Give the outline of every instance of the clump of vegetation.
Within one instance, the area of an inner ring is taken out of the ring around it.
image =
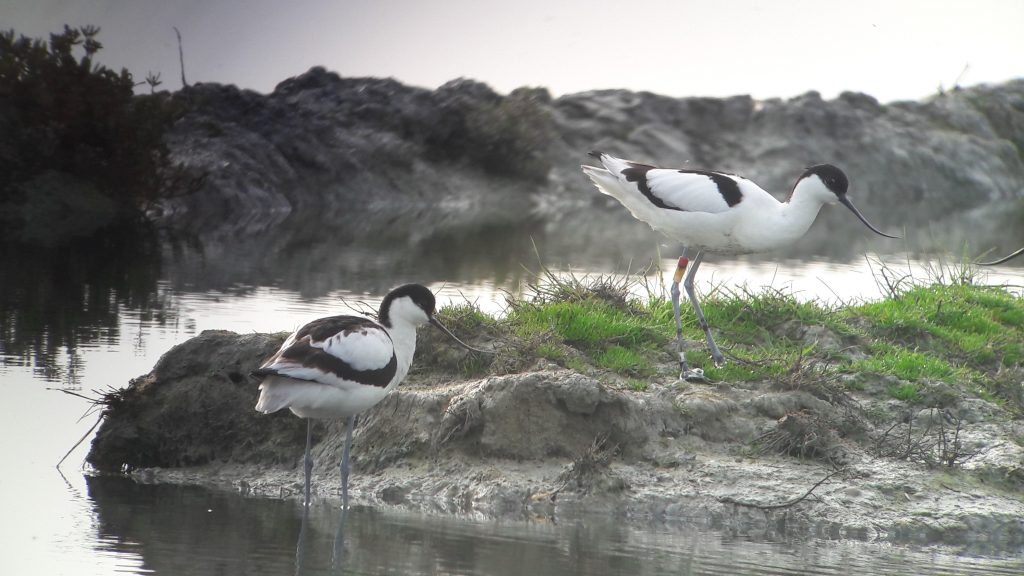
[[[777,422],[776,427],[757,438],[758,450],[762,453],[770,452],[810,459],[822,460],[837,468],[843,465],[842,458],[843,454],[839,438],[829,419],[806,411],[801,411],[785,415]]]
[[[856,361],[848,367],[850,371],[863,371],[881,374],[890,374],[902,380],[911,381],[926,379],[935,379],[947,381],[953,378],[958,372],[954,366],[946,359],[925,354],[884,342],[880,342],[869,346],[873,356]]]
[[[899,421],[891,426],[876,440],[873,451],[876,456],[910,461],[925,465],[931,468],[942,466],[949,467],[957,467],[982,454],[985,449],[969,445],[962,436],[965,422],[948,409],[929,408],[909,415],[906,421]]]
[[[1013,410],[1024,411],[1024,403],[1017,387],[1005,385],[1005,375],[1015,373],[1024,361],[1024,302],[1020,294],[1001,286],[988,286],[980,283],[977,269],[966,263],[938,267],[924,280],[914,278],[908,274],[901,275],[883,264],[876,277],[881,278],[888,291],[888,298],[846,309],[843,314],[848,323],[858,326],[873,343],[868,347],[871,357],[855,363],[850,369],[892,374],[905,381],[935,381],[967,384],[979,395],[1000,398]],[[889,390],[892,396],[913,402],[918,399],[914,386],[904,385]]]
[[[563,484],[559,490],[568,489],[573,492],[584,494],[589,494],[597,492],[620,492],[628,487],[624,480],[611,472],[610,465],[612,459],[618,451],[618,446],[609,446],[607,437],[602,436],[594,439],[592,445],[576,454],[571,464],[559,475],[559,479]]]
[[[128,70],[114,71],[94,61],[102,45],[98,40],[99,28],[88,26],[77,28],[65,26],[63,32],[51,35],[48,42],[17,35],[11,30],[0,33],[0,201],[9,219],[14,211],[30,220],[34,206],[55,202],[52,186],[57,181],[65,193],[55,198],[83,196],[82,190],[94,190],[107,203],[98,210],[134,214],[169,191],[161,172],[168,167],[168,152],[160,138],[175,114],[173,102],[165,95],[134,96],[135,81]],[[42,211],[58,212],[72,210],[69,203]],[[159,83],[158,77],[149,76],[151,88]]]
[[[710,324],[737,341],[747,344],[771,345],[778,341],[788,339],[787,333],[780,329],[783,325],[794,321],[806,325],[824,325],[845,334],[851,333],[837,320],[835,308],[812,301],[800,302],[793,294],[777,288],[767,287],[756,293],[745,286],[732,290],[719,288],[707,297],[715,303],[704,312]]]
[[[1024,300],[1008,289],[970,284],[970,274],[956,274],[929,285],[903,282],[898,293],[881,301],[839,306],[797,300],[794,295],[770,287],[761,291],[712,289],[703,299],[705,313],[729,362],[720,368],[713,365],[703,344],[703,333],[686,309],[682,317],[687,360],[713,382],[763,382],[778,390],[803,390],[839,409],[836,432],[840,437],[863,432],[865,424],[850,394],[873,382],[876,391],[915,407],[950,406],[965,392],[999,402],[1012,411],[1024,412],[1024,397],[1018,384],[1024,343]],[[529,368],[541,359],[584,373],[610,375],[620,388],[644,392],[654,381],[674,382],[678,374],[673,357],[675,333],[671,304],[663,294],[654,294],[641,275],[578,276],[542,270],[519,297],[510,297],[506,315],[487,328],[501,334],[502,348],[491,363],[475,370],[493,373],[507,373]]]
[[[648,307],[629,295],[629,277],[601,276],[582,279],[571,274],[557,275],[546,269],[538,277],[538,281],[527,287],[527,298],[511,299],[507,320],[515,333],[521,337],[537,332],[549,333],[562,344],[580,351],[592,359],[595,366],[622,374],[637,376],[649,376],[653,374],[657,350],[668,341],[667,325],[655,322]],[[568,355],[558,353],[549,341],[543,350],[547,358],[558,361]]]
[[[969,266],[943,268],[924,281],[885,268],[877,274],[891,290],[884,300],[837,307],[813,302],[798,302],[792,295],[769,288],[757,293],[745,289],[731,292],[716,288],[703,297],[704,312],[730,362],[721,368],[713,366],[703,347],[693,347],[686,352],[689,364],[704,369],[707,377],[716,381],[783,381],[796,363],[805,362],[834,373],[871,374],[896,378],[897,383],[888,388],[889,395],[911,404],[927,401],[921,387],[931,383],[962,384],[983,397],[1002,398],[1012,410],[1024,410],[1019,391],[1006,384],[1024,360],[1024,302],[1019,295],[1003,287],[979,285],[975,271]],[[792,327],[820,326],[843,344],[844,349],[857,349],[858,353],[850,356],[839,350],[818,349]],[[684,334],[687,340],[701,342],[704,338],[691,315],[683,314]],[[662,302],[660,315],[671,315],[670,303]]]
[[[905,383],[890,387],[888,390],[889,395],[894,398],[905,402],[912,403],[917,402],[920,398],[919,388],[917,384],[912,382],[905,382]]]
[[[499,356],[468,351],[454,343],[445,335],[435,329],[421,331],[418,340],[417,362],[413,365],[416,370],[430,370],[448,373],[457,373],[467,377],[479,376],[487,373],[494,365],[498,358],[506,358],[505,353]],[[468,301],[442,308],[436,314],[437,319],[461,340],[471,345],[484,341],[489,342],[491,347],[505,339],[504,332],[495,318],[482,312],[475,303]]]
[[[987,370],[1019,364],[1024,360],[1024,311],[1017,298],[1003,289],[965,284],[915,287],[905,292],[901,296],[863,305],[857,309],[858,316],[870,320],[872,333],[899,342],[912,342],[929,352],[955,358],[958,362],[979,370]]]
[[[635,379],[630,379],[627,383],[627,387],[631,390],[638,392],[642,392],[647,391],[649,387],[649,383],[647,381]]]

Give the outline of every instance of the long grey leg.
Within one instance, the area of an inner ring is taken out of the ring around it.
[[[678,261],[670,291],[676,327],[677,339],[676,345],[680,371],[680,379],[684,379],[689,372],[683,349],[683,341],[679,299],[680,295],[679,284],[682,279],[688,263],[686,256],[688,250],[684,247],[681,255]]]
[[[305,489],[304,494],[304,506],[308,507],[310,504],[311,482],[311,474],[313,463],[311,456],[311,436],[312,420],[307,418],[307,431],[305,453],[304,460],[305,480],[304,485]]]
[[[340,466],[341,484],[343,503],[343,509],[348,508],[348,491],[349,461],[349,457],[356,417],[354,414],[348,418],[346,438],[344,447],[342,460]]]
[[[698,320],[699,324],[703,330],[714,362],[716,367],[721,367],[725,362],[724,356],[716,345],[709,326],[705,319],[704,315],[697,298],[694,288],[693,279],[700,265],[704,255],[704,251],[699,251],[692,261],[689,271],[686,275],[683,285],[688,295]]]

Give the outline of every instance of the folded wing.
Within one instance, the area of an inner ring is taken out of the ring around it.
[[[253,375],[259,376],[276,375],[348,388],[356,384],[385,387],[391,382],[397,370],[397,360],[391,338],[383,327],[368,319],[351,316],[335,316],[316,320],[302,327],[288,338],[276,354],[267,360]]]

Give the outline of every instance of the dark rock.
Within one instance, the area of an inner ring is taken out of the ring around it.
[[[776,194],[784,194],[804,167],[825,161],[839,165],[851,176],[851,192],[876,224],[906,224],[907,205],[916,223],[1006,199],[1021,198],[1024,187],[1024,80],[964,89],[913,102],[880,103],[869,95],[845,92],[832,101],[812,92],[787,100],[756,101],[746,95],[727,98],[671,98],[645,92],[606,90],[572,94],[553,99],[544,89],[520,89],[503,96],[482,83],[459,78],[433,91],[404,85],[392,79],[344,78],[318,67],[280,83],[272,94],[263,95],[229,86],[201,84],[176,93],[187,109],[168,137],[173,159],[208,179],[199,193],[165,202],[160,213],[181,225],[205,231],[246,221],[246,213],[309,212],[339,214],[381,206],[435,205],[445,201],[478,204],[506,196],[510,185],[526,197],[556,199],[537,202],[558,212],[564,202],[592,205],[596,196],[578,167],[592,148],[661,165],[717,169],[742,173]],[[860,226],[852,218],[837,225]]]

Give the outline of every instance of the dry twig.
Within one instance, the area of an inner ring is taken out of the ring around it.
[[[808,498],[813,492],[817,488],[828,480],[833,476],[842,471],[840,470],[834,470],[816,483],[805,493],[801,496],[781,503],[767,505],[750,502],[741,501],[731,496],[724,496],[719,498],[718,501],[724,503],[729,503],[741,506],[755,508],[763,510],[772,510],[790,507]]]

